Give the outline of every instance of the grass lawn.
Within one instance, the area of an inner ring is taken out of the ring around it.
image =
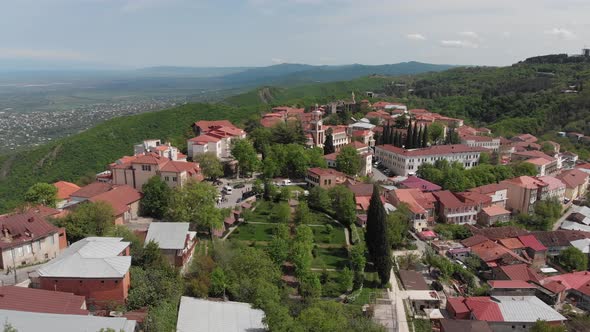
[[[383,289],[379,288],[379,278],[377,272],[365,272],[365,280],[360,294],[356,297],[354,301],[350,302],[351,305],[356,305],[363,306],[361,305],[372,303]]]
[[[345,241],[344,228],[337,225],[333,225],[330,232],[326,232],[326,228],[323,226],[311,226],[312,231],[313,229],[315,243],[319,245],[327,244],[334,245],[338,245],[340,246],[346,243]]]
[[[348,260],[348,253],[346,249],[342,248],[318,248],[318,256],[313,260],[312,265],[313,268],[341,269],[347,266]]]
[[[251,224],[247,223],[239,226],[228,238],[235,240],[252,241],[271,241],[274,235],[276,225],[262,224]]]
[[[328,224],[336,226],[337,224],[329,217],[322,213],[318,212],[316,212],[312,210],[311,213],[313,217],[313,222],[312,220],[311,224],[319,225],[323,225]]]
[[[430,321],[431,320],[423,319],[415,319],[413,322],[415,332],[428,332],[432,331],[432,325]]]
[[[272,209],[274,205],[274,203],[266,201],[260,200],[256,205],[256,209],[249,215],[251,215],[247,221],[252,222],[272,222],[271,217],[270,217]]]

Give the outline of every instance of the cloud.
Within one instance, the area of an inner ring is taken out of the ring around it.
[[[563,40],[572,40],[577,38],[577,36],[571,31],[564,28],[553,28],[553,29],[545,31],[545,34],[551,35]]]
[[[64,50],[49,50],[31,49],[9,48],[0,48],[0,58],[4,58],[17,59],[21,58],[28,59],[37,59],[60,60],[84,60],[87,58],[80,53]]]
[[[464,40],[441,40],[440,42],[440,46],[447,48],[477,48],[480,46],[479,45],[470,41]]]
[[[272,57],[271,62],[275,64],[280,64],[287,63],[287,61],[283,59],[279,58],[273,58]]]
[[[476,32],[470,31],[462,31],[464,32],[459,32],[458,34],[464,37],[475,39],[479,39],[480,38],[478,34]]]
[[[405,37],[407,38],[405,39],[418,41],[426,40],[426,37],[423,35],[419,33],[411,33],[413,34],[407,34]]]

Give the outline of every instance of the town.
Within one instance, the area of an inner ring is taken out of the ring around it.
[[[235,124],[227,120],[194,119],[194,123],[178,124],[192,129],[185,146],[175,146],[159,137],[147,137],[95,176],[76,182],[37,183],[26,192],[24,206],[0,217],[1,233],[0,318],[7,323],[39,330],[46,324],[63,326],[66,331],[257,331],[472,331],[564,331],[573,324],[587,326],[590,307],[590,274],[587,267],[590,250],[590,165],[552,140],[543,140],[528,133],[500,138],[487,128],[472,127],[464,121],[422,109],[411,109],[397,101],[359,99],[352,93],[350,100],[312,105],[277,106],[256,120]],[[576,132],[561,132],[557,134],[579,143],[588,138]],[[292,307],[301,312],[294,318]]]

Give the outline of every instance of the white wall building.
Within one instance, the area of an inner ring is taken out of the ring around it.
[[[433,163],[438,160],[446,160],[450,163],[454,162],[458,162],[468,169],[478,164],[481,152],[487,151],[487,149],[479,147],[471,147],[461,144],[453,145],[438,145],[425,148],[408,150],[390,145],[383,145],[375,147],[375,155],[387,168],[393,171],[397,175],[406,176],[415,174],[419,166],[425,163]]]
[[[461,144],[463,144],[472,147],[480,147],[488,149],[495,152],[499,151],[500,147],[500,139],[488,136],[482,136],[470,135],[461,137]]]

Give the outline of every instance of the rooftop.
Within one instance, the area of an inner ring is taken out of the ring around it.
[[[482,208],[482,210],[486,215],[490,216],[509,215],[510,213],[511,212],[502,207],[497,205],[490,205],[492,206]]]
[[[398,183],[406,188],[415,188],[419,189],[423,191],[437,191],[442,189],[443,188],[433,183],[415,176],[407,176],[409,177],[405,180]]]
[[[112,206],[116,217],[128,211],[129,210],[128,205],[138,201],[142,198],[141,193],[135,189],[128,185],[120,185],[118,186],[113,186],[112,189],[94,196],[88,200],[92,202],[97,202],[101,201],[109,204]]]
[[[146,244],[151,241],[158,243],[160,249],[175,249],[180,250],[185,248],[186,239],[189,231],[189,223],[175,222],[153,222],[150,223],[145,241]]]
[[[532,282],[538,283],[544,278],[536,272],[531,269],[527,264],[515,264],[513,265],[500,266],[499,269],[511,280],[534,281]]]
[[[487,282],[492,288],[499,289],[532,289],[537,288],[524,280],[491,280]]]
[[[73,183],[65,181],[58,181],[53,184],[57,189],[57,198],[61,200],[65,200],[70,198],[71,194],[75,192],[81,188],[77,185]]]
[[[441,319],[440,322],[442,329],[446,332],[452,332],[456,331],[467,332],[492,332],[492,331],[487,322],[483,321],[471,320],[463,320],[445,319]]]
[[[582,171],[578,169],[574,169],[570,170],[564,171],[556,177],[564,182],[567,188],[574,188],[582,185],[588,181],[589,174]]]
[[[103,237],[89,237],[74,243],[55,258],[39,268],[38,272],[41,277],[85,278],[122,278],[129,270],[131,263],[131,256],[119,256],[131,244],[128,242],[122,242],[123,238]]]
[[[487,148],[475,147],[470,147],[466,145],[460,144],[456,144],[454,145],[435,145],[430,147],[418,149],[414,149],[408,150],[390,145],[382,145],[377,147],[378,149],[382,149],[393,153],[410,157],[415,156],[445,155],[459,153],[474,153],[487,151]]]
[[[85,297],[76,295],[72,293],[45,290],[13,286],[0,287],[0,309],[43,313],[65,314],[78,315],[87,315],[90,313],[85,309]]]
[[[58,232],[58,228],[48,221],[44,215],[36,210],[31,209],[23,213],[17,213],[4,215],[0,216],[0,230],[7,230],[7,234],[0,233],[0,249],[9,248],[33,241],[42,238],[44,238],[51,234]]]
[[[49,332],[69,332],[92,331],[98,331],[104,329],[110,329],[119,332],[134,332],[136,329],[136,321],[124,318],[89,316],[62,314],[29,312],[8,310],[0,310],[0,321],[4,322],[8,322],[19,332],[36,332],[40,331]]]
[[[425,281],[425,280],[421,273],[411,270],[399,270],[399,274],[403,285],[406,290],[429,290],[429,288]]]
[[[72,197],[90,198],[99,194],[106,192],[112,188],[112,184],[101,182],[94,182],[87,185],[72,193],[71,196]]]
[[[204,332],[233,331],[231,332],[246,332],[266,331],[263,321],[264,317],[264,312],[259,309],[253,309],[251,305],[247,303],[234,302],[228,301],[214,301],[183,296],[181,299],[177,323],[177,331]]]

